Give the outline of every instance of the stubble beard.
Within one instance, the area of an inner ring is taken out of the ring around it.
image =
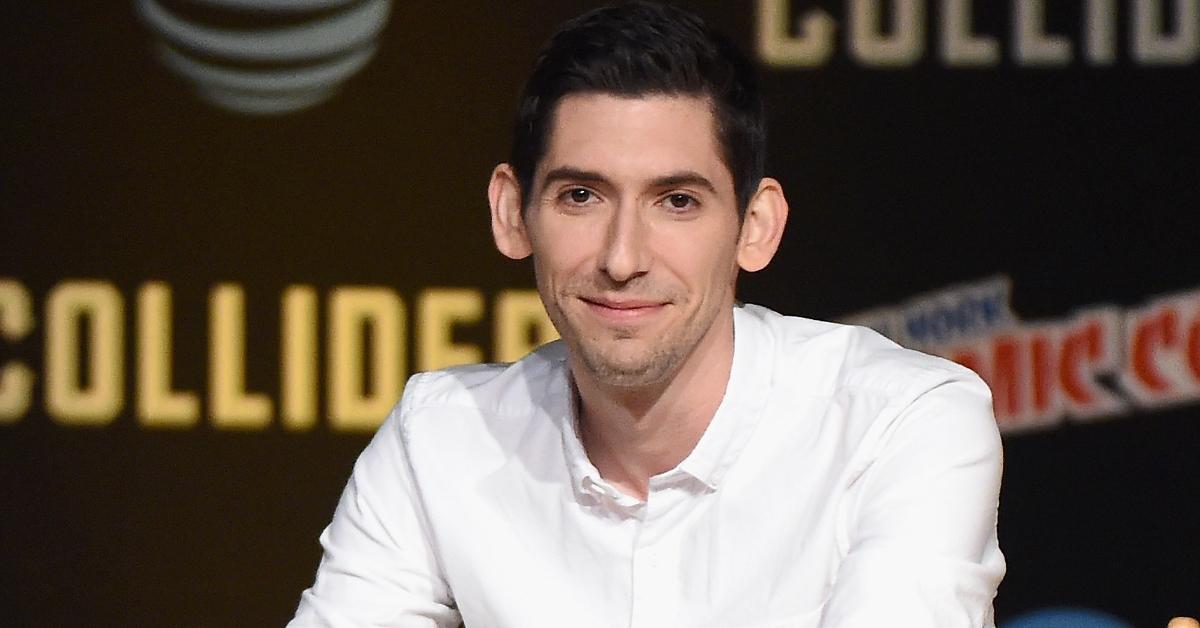
[[[560,292],[556,303],[547,303],[547,313],[567,345],[570,353],[587,372],[599,383],[616,388],[642,388],[663,382],[675,373],[700,342],[706,331],[717,317],[717,311],[697,311],[660,335],[631,328],[602,329],[590,338],[581,326],[572,322],[560,304],[576,299],[574,290]],[[683,295],[672,294],[670,307],[686,307],[687,301]]]
[[[637,357],[631,360],[621,360],[607,352],[597,344],[577,341],[572,349],[588,372],[602,384],[618,388],[638,388],[652,385],[662,381],[674,372],[685,356],[681,346],[674,342],[669,346],[659,346],[650,349],[647,355]],[[616,342],[626,341],[622,339]]]

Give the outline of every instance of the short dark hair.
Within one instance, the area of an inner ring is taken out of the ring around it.
[[[568,94],[593,92],[629,97],[660,94],[708,97],[713,108],[716,136],[734,183],[739,215],[743,215],[763,176],[766,147],[765,111],[752,63],[725,37],[709,28],[698,16],[679,8],[650,2],[636,1],[598,8],[562,24],[542,48],[520,98],[514,131],[511,163],[522,191],[522,207],[528,207],[535,170],[546,149],[553,113],[559,101]]]

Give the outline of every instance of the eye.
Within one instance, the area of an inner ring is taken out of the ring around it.
[[[584,204],[593,199],[594,195],[591,191],[584,188],[573,188],[566,193],[567,198],[572,202],[576,204]]]
[[[697,200],[689,194],[681,193],[673,193],[666,196],[663,200],[663,204],[669,209],[675,211],[682,211],[695,208],[699,204]]]

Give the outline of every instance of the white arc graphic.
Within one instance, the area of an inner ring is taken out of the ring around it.
[[[376,40],[388,18],[391,0],[189,0],[193,6],[242,18],[245,23],[233,28],[219,20],[209,23],[188,13],[174,11],[171,4],[162,0],[134,0],[141,18],[159,35],[155,47],[162,63],[194,85],[199,95],[211,104],[236,112],[254,114],[286,113],[313,106],[330,98],[344,81],[362,69],[377,50]]]

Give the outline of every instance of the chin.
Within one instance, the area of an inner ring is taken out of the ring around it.
[[[625,388],[646,386],[660,382],[673,370],[675,361],[671,353],[653,353],[635,356],[614,356],[595,351],[585,351],[581,356],[583,365],[595,379],[607,385]]]
[[[602,369],[598,370],[592,369],[593,376],[600,382],[608,386],[616,388],[640,388],[652,385],[663,380],[665,375],[656,371],[645,370],[615,369]]]

